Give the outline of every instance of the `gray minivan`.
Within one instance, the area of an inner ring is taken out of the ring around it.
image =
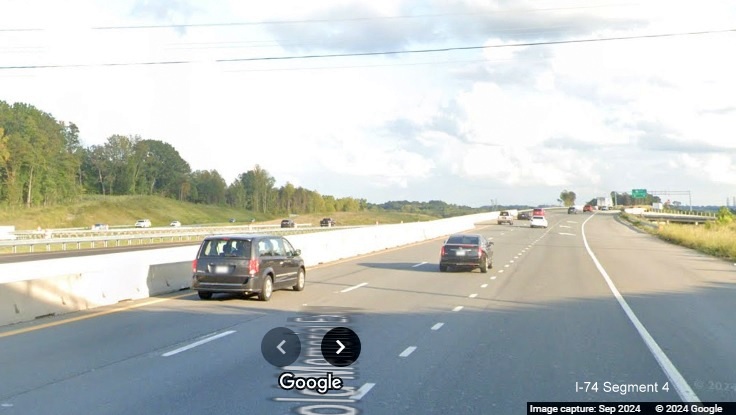
[[[291,288],[296,291],[303,291],[305,284],[305,266],[299,249],[295,249],[287,239],[280,236],[255,234],[249,235],[231,235],[209,236],[205,238],[200,246],[197,256],[192,265],[192,289],[197,291],[200,299],[210,299],[214,293],[225,293],[258,294],[258,298],[263,301],[270,300],[273,290]]]

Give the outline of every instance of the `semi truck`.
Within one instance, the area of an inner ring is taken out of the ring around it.
[[[605,207],[607,209],[613,206],[611,197],[597,197],[597,202],[596,204],[599,210]]]

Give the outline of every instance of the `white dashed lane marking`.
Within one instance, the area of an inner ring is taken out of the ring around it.
[[[164,357],[169,357],[185,351],[204,344],[231,334],[235,333],[234,329],[217,334],[212,335],[190,344],[168,352],[161,355]]]
[[[451,311],[456,312],[457,312],[463,309],[465,307],[461,306],[457,306]]]
[[[375,383],[366,383],[357,390],[356,390],[354,395],[350,397],[352,398],[350,399],[357,401],[363,398],[375,385]]]
[[[342,290],[339,292],[343,293],[351,291],[367,285],[369,284],[366,282],[359,284]]]
[[[413,353],[417,348],[416,346],[409,346],[411,347],[407,347],[399,356],[400,357],[407,357]]]
[[[444,324],[445,323],[437,323],[433,326],[432,326],[431,330],[436,331],[440,329]]]

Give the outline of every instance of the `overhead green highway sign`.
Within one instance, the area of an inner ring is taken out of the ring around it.
[[[632,189],[631,197],[638,199],[641,198],[646,198],[647,194],[647,193],[646,189]]]

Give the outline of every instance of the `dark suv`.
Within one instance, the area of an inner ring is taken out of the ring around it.
[[[323,218],[320,222],[320,226],[323,227],[331,227],[336,225],[336,222],[331,218]]]
[[[295,228],[296,226],[295,222],[293,220],[289,219],[285,219],[281,221],[281,228]]]
[[[472,269],[479,268],[482,273],[486,273],[493,266],[493,243],[486,240],[482,235],[476,234],[456,234],[449,237],[442,247],[439,268],[441,272],[447,271],[449,267],[468,268]]]
[[[303,291],[305,284],[305,269],[300,250],[296,249],[283,237],[270,235],[227,235],[225,236],[209,236],[205,238],[192,265],[193,279],[191,288],[197,291],[200,299],[210,299],[214,293],[225,293],[258,294],[259,299],[263,301],[270,300],[273,290],[292,288],[296,291]]]

